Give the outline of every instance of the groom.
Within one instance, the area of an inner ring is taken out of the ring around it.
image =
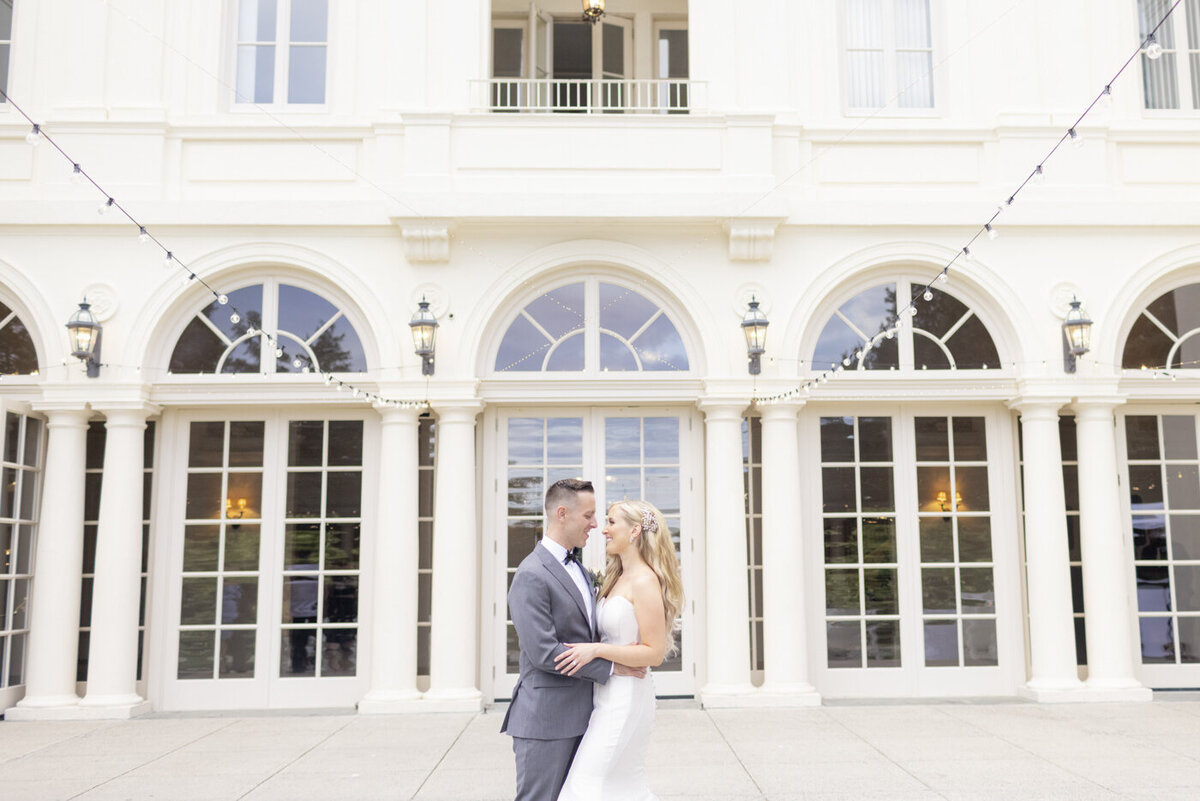
[[[606,683],[611,675],[644,676],[645,670],[628,668],[602,659],[595,659],[570,678],[556,672],[554,657],[566,650],[563,644],[596,641],[595,601],[590,579],[572,551],[584,547],[591,530],[597,526],[595,497],[592,482],[576,479],[563,479],[550,486],[545,498],[546,534],[519,566],[508,594],[509,611],[519,637],[520,673],[501,731],[512,735],[517,775],[516,801],[556,801],[592,712],[593,682]]]

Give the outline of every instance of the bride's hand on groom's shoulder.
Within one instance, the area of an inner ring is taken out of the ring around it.
[[[564,643],[567,649],[556,657],[556,669],[563,675],[572,676],[598,656],[599,643]]]

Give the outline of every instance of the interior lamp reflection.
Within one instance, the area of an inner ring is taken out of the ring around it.
[[[225,505],[225,516],[229,519],[240,519],[245,516],[247,509],[247,502],[245,498],[238,498],[235,506],[234,499],[227,497]]]
[[[949,500],[948,492],[944,491],[938,491],[935,501],[939,504],[941,511],[946,512],[950,511],[947,505]],[[961,493],[956,491],[954,494],[954,501],[956,510],[962,506],[962,498]]]

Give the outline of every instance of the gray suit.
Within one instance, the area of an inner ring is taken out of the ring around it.
[[[593,682],[606,683],[612,671],[612,662],[596,658],[571,678],[555,672],[554,658],[565,650],[563,642],[594,642],[596,631],[589,625],[586,604],[566,568],[540,542],[518,567],[508,595],[509,610],[520,641],[520,673],[501,731],[512,735],[517,768],[517,801],[555,801],[566,776],[575,750],[587,726],[592,709]]]

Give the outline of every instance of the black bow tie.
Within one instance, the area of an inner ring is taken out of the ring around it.
[[[576,548],[574,549],[568,550],[563,560],[564,566],[568,565],[573,562],[581,566],[581,561],[582,549]]]

